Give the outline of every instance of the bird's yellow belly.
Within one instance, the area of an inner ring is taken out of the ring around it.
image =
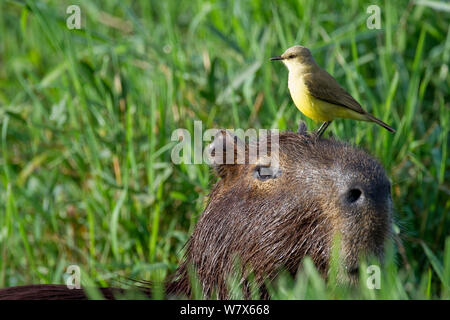
[[[312,119],[316,121],[329,121],[333,120],[332,111],[333,111],[329,105],[327,107],[328,103],[321,101],[307,94],[302,94],[295,97],[296,98],[292,97],[296,106],[303,114]]]
[[[296,81],[289,81],[289,89],[295,105],[304,115],[316,121],[330,121],[336,118],[348,118],[361,120],[365,120],[364,116],[348,108],[338,105],[332,104],[314,97],[310,94],[306,86],[300,78]]]

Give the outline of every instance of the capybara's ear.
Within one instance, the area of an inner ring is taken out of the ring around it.
[[[214,135],[214,139],[208,148],[209,160],[210,164],[215,170],[218,176],[223,177],[236,167],[235,165],[245,163],[245,144],[239,138],[228,131],[222,129]]]
[[[306,123],[302,120],[299,123],[299,124],[298,128],[297,133],[303,135],[307,135],[307,127]]]

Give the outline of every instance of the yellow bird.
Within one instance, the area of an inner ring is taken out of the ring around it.
[[[302,46],[294,46],[286,50],[281,56],[269,58],[272,60],[281,60],[289,70],[288,85],[291,96],[297,108],[306,116],[316,121],[324,121],[318,131],[318,135],[321,136],[332,121],[337,118],[348,118],[357,120],[374,122],[385,128],[391,132],[396,132],[393,128],[365,111],[357,101],[344,89],[339,84],[330,74],[318,66],[312,56],[310,50]]]

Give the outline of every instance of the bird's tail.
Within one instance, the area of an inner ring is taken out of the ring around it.
[[[375,117],[370,114],[366,113],[365,115],[369,120],[374,122],[383,127],[389,131],[393,133],[397,131],[382,121]]]

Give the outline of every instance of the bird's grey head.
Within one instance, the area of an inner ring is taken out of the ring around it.
[[[290,70],[294,67],[301,67],[303,68],[315,63],[311,53],[309,49],[303,46],[298,45],[288,48],[281,56],[273,57],[269,60],[281,60]]]

